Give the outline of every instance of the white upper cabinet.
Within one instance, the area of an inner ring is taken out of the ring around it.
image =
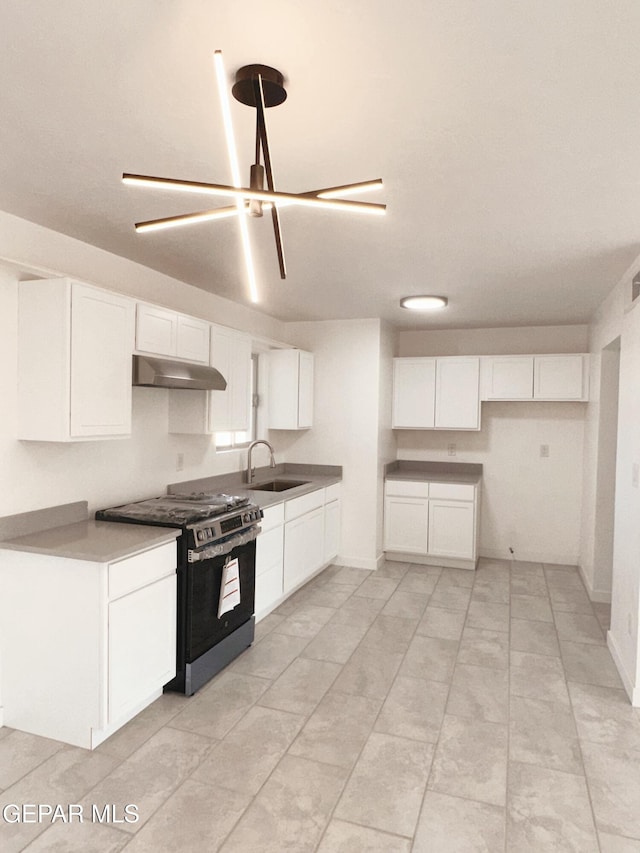
[[[550,355],[493,356],[483,358],[483,400],[588,401],[588,356],[584,354],[554,354]]]
[[[251,411],[251,340],[249,336],[229,328],[212,325],[209,363],[219,371],[228,383],[224,391],[170,390],[169,395],[169,432],[188,434],[209,434],[220,432],[249,430]]]
[[[250,417],[251,339],[247,336],[229,329],[213,327],[211,334],[211,353],[210,364],[221,372],[227,382],[227,388],[223,391],[209,391],[209,419],[211,432],[228,431],[243,431],[249,429]]]
[[[479,387],[479,357],[423,358],[394,358],[392,428],[409,429],[461,429],[478,430],[480,426]]]
[[[436,359],[436,370],[435,427],[439,429],[461,429],[478,430],[480,426],[480,403],[479,386],[480,362],[478,357],[455,357]]]
[[[136,351],[162,356],[184,359],[194,362],[209,363],[209,332],[210,324],[203,320],[178,313],[169,309],[144,303],[138,303],[136,313]]]
[[[396,358],[393,364],[393,401],[392,428],[433,428],[435,424],[435,390],[436,360],[432,358]]]
[[[580,354],[569,355],[542,355],[534,357],[534,399],[559,400],[586,400],[588,396],[586,384],[587,380],[587,359]]]
[[[47,441],[67,441],[112,438],[129,435],[131,431],[131,360],[134,344],[134,301],[123,296],[67,279],[50,279],[19,283],[19,326],[18,355],[19,416],[18,439]]]
[[[534,356],[496,356],[488,358],[484,361],[484,385],[483,400],[532,400],[533,392]]]
[[[268,353],[268,428],[273,429],[282,429],[293,430],[310,428],[313,423],[313,395],[314,365],[313,354],[295,349],[274,349]]]

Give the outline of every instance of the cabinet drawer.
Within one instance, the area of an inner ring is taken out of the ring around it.
[[[429,496],[429,482],[421,481],[387,480],[385,484],[385,494],[388,496],[427,497]]]
[[[260,523],[260,524],[263,533],[276,526],[284,523],[284,502],[263,509],[264,516]]]
[[[108,568],[108,575],[109,597],[112,600],[132,591],[147,585],[176,571],[177,556],[175,542],[171,542],[134,556],[110,564]]]
[[[324,489],[319,489],[315,491],[286,501],[284,506],[285,516],[285,520],[289,521],[324,505]]]
[[[329,503],[340,498],[341,494],[341,483],[336,483],[326,487],[324,491],[325,493],[325,503]]]
[[[468,484],[440,483],[430,483],[429,497],[438,499],[470,501],[474,500],[475,489],[474,485]]]

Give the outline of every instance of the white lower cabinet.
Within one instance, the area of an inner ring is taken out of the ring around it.
[[[256,550],[256,581],[255,606],[256,620],[263,618],[286,597],[337,556],[340,543],[341,517],[340,482],[265,508]]]
[[[324,564],[324,507],[321,506],[285,524],[284,551],[284,593],[292,591],[299,586]]]
[[[255,613],[258,620],[277,605],[283,596],[284,523],[284,504],[279,504],[264,509],[264,517],[261,523],[261,532],[256,542]]]
[[[428,498],[393,496],[388,496],[385,500],[385,550],[411,553],[426,554],[428,538]]]
[[[428,536],[428,553],[435,556],[449,558],[460,558],[473,559],[474,554],[475,510],[473,501],[451,501],[431,499],[429,503]]]
[[[324,563],[329,562],[337,556],[339,550],[341,527],[341,501],[337,499],[324,504]]]
[[[474,484],[416,481],[396,481],[388,480],[385,485],[384,532],[384,549],[393,559],[463,568],[476,568],[479,517],[479,486]]]
[[[116,721],[127,713],[130,708],[138,705],[160,685],[164,685],[174,677],[176,672],[175,641],[176,611],[176,575],[171,575],[109,603],[108,626],[108,721]]]
[[[5,725],[92,750],[161,694],[163,686],[176,674],[176,545],[174,540],[113,563],[100,563],[33,553],[6,551],[2,552],[0,612],[2,624],[2,692]]]

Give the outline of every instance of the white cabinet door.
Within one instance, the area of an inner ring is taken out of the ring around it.
[[[429,555],[451,558],[472,559],[474,554],[475,536],[475,521],[474,504],[470,502],[429,499],[428,549]]]
[[[182,314],[163,307],[145,303],[138,303],[136,314],[136,350],[162,356],[179,358],[194,362],[209,363],[209,323],[201,319]]]
[[[258,617],[269,610],[273,604],[279,600],[283,594],[284,526],[281,524],[266,531],[261,532],[256,542],[256,575],[255,598],[255,612]]]
[[[384,528],[384,548],[388,551],[404,552],[419,554],[426,554],[428,547],[428,500],[424,498],[416,498],[396,496],[385,497]]]
[[[324,557],[323,562],[327,563],[336,557],[339,551],[341,523],[341,501],[338,499],[325,504],[324,533]]]
[[[581,354],[569,354],[567,355],[547,355],[535,356],[535,371],[534,394],[535,399],[558,400],[579,400],[586,399],[584,375],[585,371],[585,360]]]
[[[221,372],[227,382],[227,388],[222,391],[211,391],[209,397],[209,423],[211,432],[236,431],[248,430],[250,423],[250,385],[251,363],[251,341],[248,336],[237,333],[232,330],[214,327],[211,332],[211,343],[210,364]]]
[[[281,349],[269,351],[268,360],[268,371],[269,375],[268,390],[268,425],[270,429],[309,429],[313,423],[313,354],[297,350]]]
[[[108,648],[108,723],[112,724],[152,693],[156,689],[173,678],[176,672],[176,578],[174,574],[109,603]]]
[[[313,423],[313,398],[314,376],[314,359],[311,353],[301,351],[298,353],[299,363],[298,388],[298,428],[302,429],[312,427]]]
[[[436,366],[435,427],[439,429],[465,429],[476,430],[480,429],[479,357],[453,357],[451,358],[437,358]]]
[[[396,358],[393,364],[393,391],[392,428],[433,428],[435,424],[435,388],[436,360],[431,358]]]
[[[209,363],[209,333],[210,325],[205,321],[184,315],[177,315],[177,330],[176,353],[177,357],[194,362]]]
[[[136,350],[160,355],[171,356],[176,354],[177,344],[177,316],[176,312],[157,306],[142,303],[138,303],[136,313]]]
[[[484,361],[485,376],[484,399],[489,400],[531,400],[533,396],[533,386],[534,360],[532,356],[502,356],[500,357],[489,357]]]
[[[131,431],[131,361],[133,338],[133,303],[124,297],[75,283],[72,288],[70,429],[71,437],[128,435]]]
[[[285,524],[284,547],[284,593],[288,592],[300,585],[314,573],[323,564],[324,542],[324,506]]]
[[[20,282],[18,292],[18,438],[26,440],[51,441],[68,441],[117,437],[131,433],[131,359],[134,343],[134,301],[117,294],[67,279],[49,279]]]

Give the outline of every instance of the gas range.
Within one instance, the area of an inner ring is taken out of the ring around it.
[[[258,506],[249,502],[249,497],[217,493],[188,493],[167,495],[135,502],[98,511],[95,516],[97,520],[115,521],[182,528],[187,548],[191,551],[227,539],[232,535],[241,533],[259,522],[263,514]]]
[[[254,637],[255,571],[256,539],[260,531],[259,522],[263,515],[262,509],[244,496],[202,493],[171,494],[96,511],[96,520],[181,528],[182,532],[177,541],[177,623],[176,676],[165,686],[165,690],[175,690],[191,695],[252,643]],[[223,602],[234,601],[228,606]]]

